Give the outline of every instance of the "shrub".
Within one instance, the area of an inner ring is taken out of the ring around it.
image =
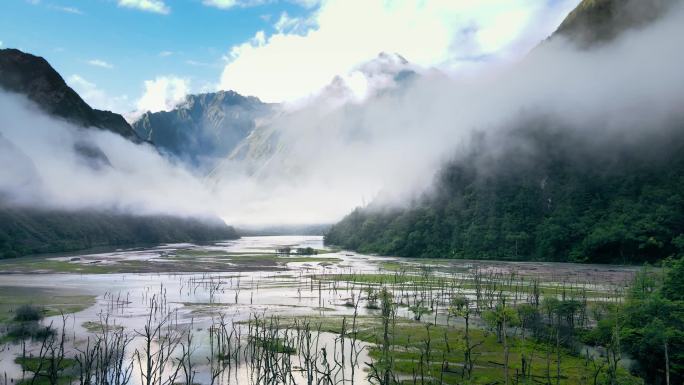
[[[55,334],[55,330],[49,327],[41,325],[41,324],[35,321],[16,323],[10,325],[7,332],[7,336],[11,340],[22,340],[31,338],[37,340],[43,340]]]
[[[18,322],[40,321],[43,317],[44,309],[36,306],[30,305],[22,305],[16,309],[14,320]]]

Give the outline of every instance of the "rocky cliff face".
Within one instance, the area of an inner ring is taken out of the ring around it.
[[[275,105],[264,103],[254,97],[246,97],[231,91],[219,91],[219,92],[187,96],[185,101],[172,110],[153,113],[148,112],[132,125],[139,136],[154,143],[161,151],[197,166],[212,167],[216,160],[228,156],[254,129],[260,119],[264,119],[273,112]]]

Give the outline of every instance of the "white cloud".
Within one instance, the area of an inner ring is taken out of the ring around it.
[[[70,6],[61,6],[57,5],[47,4],[45,7],[52,10],[79,15],[83,15],[84,13],[78,8]],[[26,0],[26,2],[32,5],[38,5],[42,4],[41,0]]]
[[[79,15],[83,15],[84,13],[79,9],[75,7],[59,6],[54,5],[50,5],[49,8],[57,11],[74,14]]]
[[[202,62],[190,59],[185,61],[186,64],[197,67],[208,67],[212,66],[210,63]]]
[[[132,8],[155,13],[164,14],[170,14],[170,9],[163,0],[118,0],[118,5],[124,7]]]
[[[246,153],[250,180],[244,181],[234,169],[237,165],[226,161],[212,173],[219,197],[236,203],[232,206],[227,203],[219,208],[223,217],[234,223],[332,222],[364,202],[403,204],[429,191],[434,175],[445,161],[462,158],[471,153],[470,143],[491,144],[481,147],[491,152],[483,156],[488,172],[500,162],[496,155],[504,148],[514,148],[523,163],[539,143],[527,141],[527,134],[520,135],[520,128],[546,129],[562,138],[574,138],[564,143],[580,150],[574,155],[587,154],[588,148],[610,151],[625,142],[636,145],[624,148],[660,151],[659,143],[681,132],[684,74],[680,69],[684,54],[673,37],[684,34],[684,7],[680,12],[658,24],[628,34],[611,44],[590,50],[576,50],[561,39],[549,42],[516,64],[492,68],[464,77],[448,77],[437,71],[428,71],[403,87],[367,98],[363,102],[351,101],[328,108],[323,98],[279,114],[252,133]],[[361,67],[363,73],[387,73],[386,69],[402,62],[397,57],[386,56]],[[363,92],[365,79],[358,77],[360,72],[352,72],[353,78],[345,81]]]
[[[140,114],[148,111],[155,112],[169,110],[176,106],[189,93],[190,87],[190,80],[174,76],[159,76],[152,80],[148,80],[144,82],[145,90],[143,96],[137,101],[137,108]]]
[[[74,74],[66,79],[68,84],[92,107],[94,108],[119,112],[127,111],[131,109],[130,102],[128,96],[126,95],[115,96],[109,95],[103,90],[97,87],[97,85],[89,81],[77,74]]]
[[[260,31],[252,40],[231,48],[218,88],[232,89],[245,94],[256,95],[268,101],[281,101],[301,98],[317,91],[327,84],[337,75],[347,73],[356,66],[383,51],[400,53],[413,63],[423,66],[440,66],[454,69],[471,62],[470,58],[487,56],[506,57],[523,54],[551,31],[530,28],[544,18],[550,28],[556,25],[579,0],[561,0],[550,5],[539,0],[470,0],[443,2],[427,2],[420,0],[405,0],[390,2],[379,0],[330,0],[322,3],[307,22],[307,28],[290,28],[295,22],[285,14],[275,24],[277,32],[269,37]]]
[[[109,94],[100,88],[94,83],[77,74],[73,74],[66,79],[68,84],[90,105],[95,108],[112,111],[123,114],[128,121],[134,121],[147,111],[155,112],[173,109],[190,91],[190,80],[174,76],[159,76],[154,79],[145,81],[143,94],[137,101],[125,95],[115,96]]]
[[[4,46],[3,45],[3,41],[0,40],[0,47]]]
[[[137,145],[117,134],[104,130],[85,130],[42,113],[23,97],[8,94],[0,91],[0,113],[3,117],[2,131],[0,137],[0,193],[14,202],[29,205],[34,208],[45,207],[64,209],[95,209],[134,213],[138,215],[153,214],[203,215],[216,205],[201,180],[180,166],[172,164],[160,155],[153,147],[146,144]],[[106,155],[109,165],[102,167],[93,167],[92,161],[75,152],[74,148],[85,144],[90,148],[99,149]]]
[[[237,7],[244,8],[257,6],[275,2],[277,0],[202,0],[202,3],[207,6],[213,7],[226,10]],[[320,4],[322,0],[288,0],[289,3],[293,3],[305,8],[312,8]],[[270,18],[270,15],[261,15],[261,19]]]
[[[444,161],[467,155],[474,134],[505,140],[526,116],[542,116],[541,124],[550,121],[550,129],[575,130],[578,137],[601,148],[613,148],[624,141],[638,143],[645,139],[663,140],[681,127],[684,75],[680,68],[684,55],[673,36],[681,36],[684,28],[684,10],[654,26],[627,34],[616,42],[595,50],[577,51],[560,40],[547,44],[519,64],[467,78],[448,78],[434,70],[402,89],[331,108],[312,103],[299,110],[281,112],[255,130],[255,145],[267,144],[275,133],[274,147],[251,154],[261,167],[255,171],[230,170],[231,163],[212,175],[212,180],[196,178],[174,164],[170,164],[147,145],[135,145],[117,135],[99,130],[78,131],[62,121],[54,121],[26,105],[25,99],[0,93],[0,116],[4,116],[1,135],[17,149],[12,153],[0,138],[0,190],[9,189],[12,196],[34,205],[50,203],[61,208],[116,208],[139,213],[194,213],[206,210],[217,212],[233,223],[331,222],[383,192],[409,199],[429,188],[432,176]],[[72,149],[76,139],[84,138],[103,149],[113,166],[98,170],[84,166]],[[173,76],[147,81],[145,93],[163,101],[168,100]],[[360,68],[363,73],[386,73],[385,67],[402,63],[389,55]],[[70,84],[97,88],[81,77],[71,77]],[[39,189],[30,183],[30,169],[38,170]],[[254,39],[253,45],[267,45],[264,36]],[[515,143],[524,154],[526,143]],[[28,162],[23,162],[16,152],[23,152]],[[648,144],[643,149],[658,150]]]
[[[248,7],[260,5],[264,4],[268,2],[268,0],[203,0],[204,5],[218,8],[223,9],[228,9],[236,7]]]
[[[88,81],[79,75],[75,74],[70,76],[67,80],[68,81],[70,86],[74,88],[78,88],[82,90],[89,89],[95,89],[96,85],[95,84]]]
[[[274,25],[274,28],[280,33],[297,33],[301,34],[306,32],[308,28],[313,27],[311,19],[292,17],[291,18],[287,12],[283,12],[279,18]]]
[[[115,67],[111,64],[105,61],[98,59],[91,59],[93,60],[89,60],[87,63],[93,66],[95,66],[103,68],[110,69],[114,68]]]
[[[321,0],[290,0],[290,2],[297,4],[305,8],[312,8],[318,5],[323,1]]]
[[[173,52],[171,51],[161,51],[159,54],[160,57],[167,57],[173,55]]]

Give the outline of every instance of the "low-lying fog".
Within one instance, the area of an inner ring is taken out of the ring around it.
[[[287,107],[262,128],[277,133],[277,149],[262,160],[257,168],[228,160],[207,177],[163,157],[150,144],[135,144],[105,131],[79,129],[40,113],[35,106],[18,96],[0,92],[0,194],[8,201],[18,204],[76,209],[111,209],[136,213],[169,213],[181,215],[216,214],[233,224],[310,223],[334,222],[355,207],[380,197],[388,203],[398,204],[427,191],[441,164],[463,152],[474,132],[486,132],[491,137],[510,128],[521,117],[540,114],[599,142],[638,141],[641,136],[661,133],[684,115],[684,73],[680,36],[684,35],[684,8],[679,6],[647,29],[631,31],[612,43],[583,51],[560,39],[545,42],[521,62],[507,68],[498,68],[454,78],[434,69],[412,68],[418,73],[407,81],[382,83],[361,100],[331,86],[301,105]]]

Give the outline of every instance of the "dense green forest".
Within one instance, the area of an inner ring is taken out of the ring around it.
[[[0,206],[0,258],[11,258],[29,254],[71,251],[103,246],[121,246],[139,244],[152,244],[176,242],[198,242],[215,240],[234,239],[238,237],[236,231],[217,219],[207,221],[167,216],[139,216],[99,212],[76,212],[21,209]]]
[[[536,116],[522,124],[510,122],[514,129],[474,135],[468,150],[448,163],[436,177],[435,186],[407,206],[388,207],[379,202],[357,209],[331,228],[326,237],[326,243],[360,251],[409,257],[420,257],[634,263],[657,260],[673,255],[677,243],[684,240],[684,131],[683,127],[648,127],[605,133],[605,127],[559,127],[553,119]],[[611,40],[627,30],[641,27],[659,19],[676,1],[583,0],[548,40],[561,36],[584,48],[594,47]]]
[[[628,290],[624,302],[613,304],[606,303],[592,310],[598,322],[593,328],[579,332],[579,338],[583,343],[605,349],[610,357],[607,361],[616,365],[625,359],[630,359],[629,366],[632,372],[645,380],[647,384],[681,384],[684,379],[684,293],[684,243],[679,242],[680,258],[665,260],[661,268],[655,269],[647,266],[638,273]]]
[[[673,255],[677,243],[684,241],[684,143],[681,129],[637,135],[624,143],[621,136],[599,138],[539,121],[497,136],[476,135],[466,154],[452,161],[439,173],[433,189],[404,208],[386,207],[377,202],[365,208],[358,208],[333,227],[326,235],[326,243],[364,252],[411,257],[567,261],[605,263],[637,263],[656,260]]]
[[[628,356],[634,358],[633,370],[650,383],[656,384],[661,383],[677,384],[684,382],[684,258],[680,258],[665,268],[665,274],[649,273],[648,270],[638,276],[624,305],[613,312],[613,317],[602,320],[597,328],[599,340],[608,341],[612,338],[609,325],[614,324],[612,319],[617,319],[617,323],[621,328],[621,341]],[[682,251],[684,244],[680,243]]]

